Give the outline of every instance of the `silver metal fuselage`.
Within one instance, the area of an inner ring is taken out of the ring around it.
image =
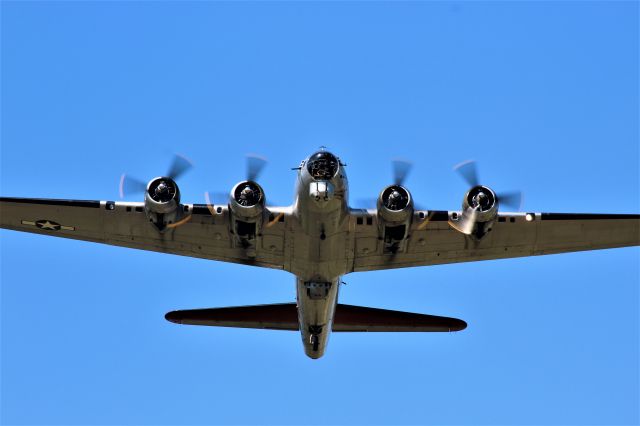
[[[348,225],[349,214],[348,197],[348,183],[344,168],[341,164],[331,179],[325,180],[314,179],[303,163],[298,174],[292,214],[293,246],[290,271],[296,275],[297,303],[299,324],[305,352],[310,358],[320,358],[324,353],[331,329],[336,306],[341,278],[347,271],[347,259],[346,255],[348,240],[345,236],[345,229]]]

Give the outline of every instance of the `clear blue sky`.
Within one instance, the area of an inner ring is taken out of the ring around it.
[[[184,202],[202,202],[204,190],[227,190],[244,175],[244,154],[257,151],[271,160],[261,180],[272,203],[291,202],[295,165],[320,145],[327,145],[347,163],[353,198],[375,196],[390,180],[390,157],[409,157],[417,164],[407,183],[419,203],[434,209],[459,209],[465,187],[451,166],[470,157],[479,160],[483,182],[498,189],[523,189],[527,211],[639,213],[639,2],[260,2],[219,3],[139,2],[6,2],[1,3],[2,196],[117,200],[117,180],[124,170],[146,180],[165,171],[174,151],[188,155],[198,167],[180,181]],[[639,248],[347,275],[341,302],[465,318],[469,329],[455,334],[333,334],[325,358],[314,362],[304,355],[298,333],[178,326],[164,321],[164,312],[180,309],[294,301],[294,280],[288,273],[1,231],[1,421],[7,424],[635,424],[639,419]]]

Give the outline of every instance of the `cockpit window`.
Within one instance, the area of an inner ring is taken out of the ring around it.
[[[317,180],[330,180],[337,172],[339,165],[339,160],[331,153],[324,151],[319,151],[310,157],[307,163],[307,170],[312,177]]]

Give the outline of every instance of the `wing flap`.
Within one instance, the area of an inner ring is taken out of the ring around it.
[[[460,319],[421,314],[365,307],[337,304],[332,331],[339,332],[439,332],[458,331],[466,328],[466,323]],[[203,309],[173,311],[166,314],[165,318],[169,321],[180,324],[262,329],[287,330],[299,330],[297,308],[295,303]]]

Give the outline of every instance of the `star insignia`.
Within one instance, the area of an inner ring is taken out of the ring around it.
[[[40,220],[35,222],[35,224],[38,228],[48,230],[60,230],[61,226],[61,225],[55,222],[47,220]]]
[[[38,228],[43,230],[47,230],[60,231],[58,230],[74,231],[76,227],[62,225],[54,221],[50,220],[39,220],[35,221],[27,220],[23,220],[20,222],[24,225],[36,226]]]

